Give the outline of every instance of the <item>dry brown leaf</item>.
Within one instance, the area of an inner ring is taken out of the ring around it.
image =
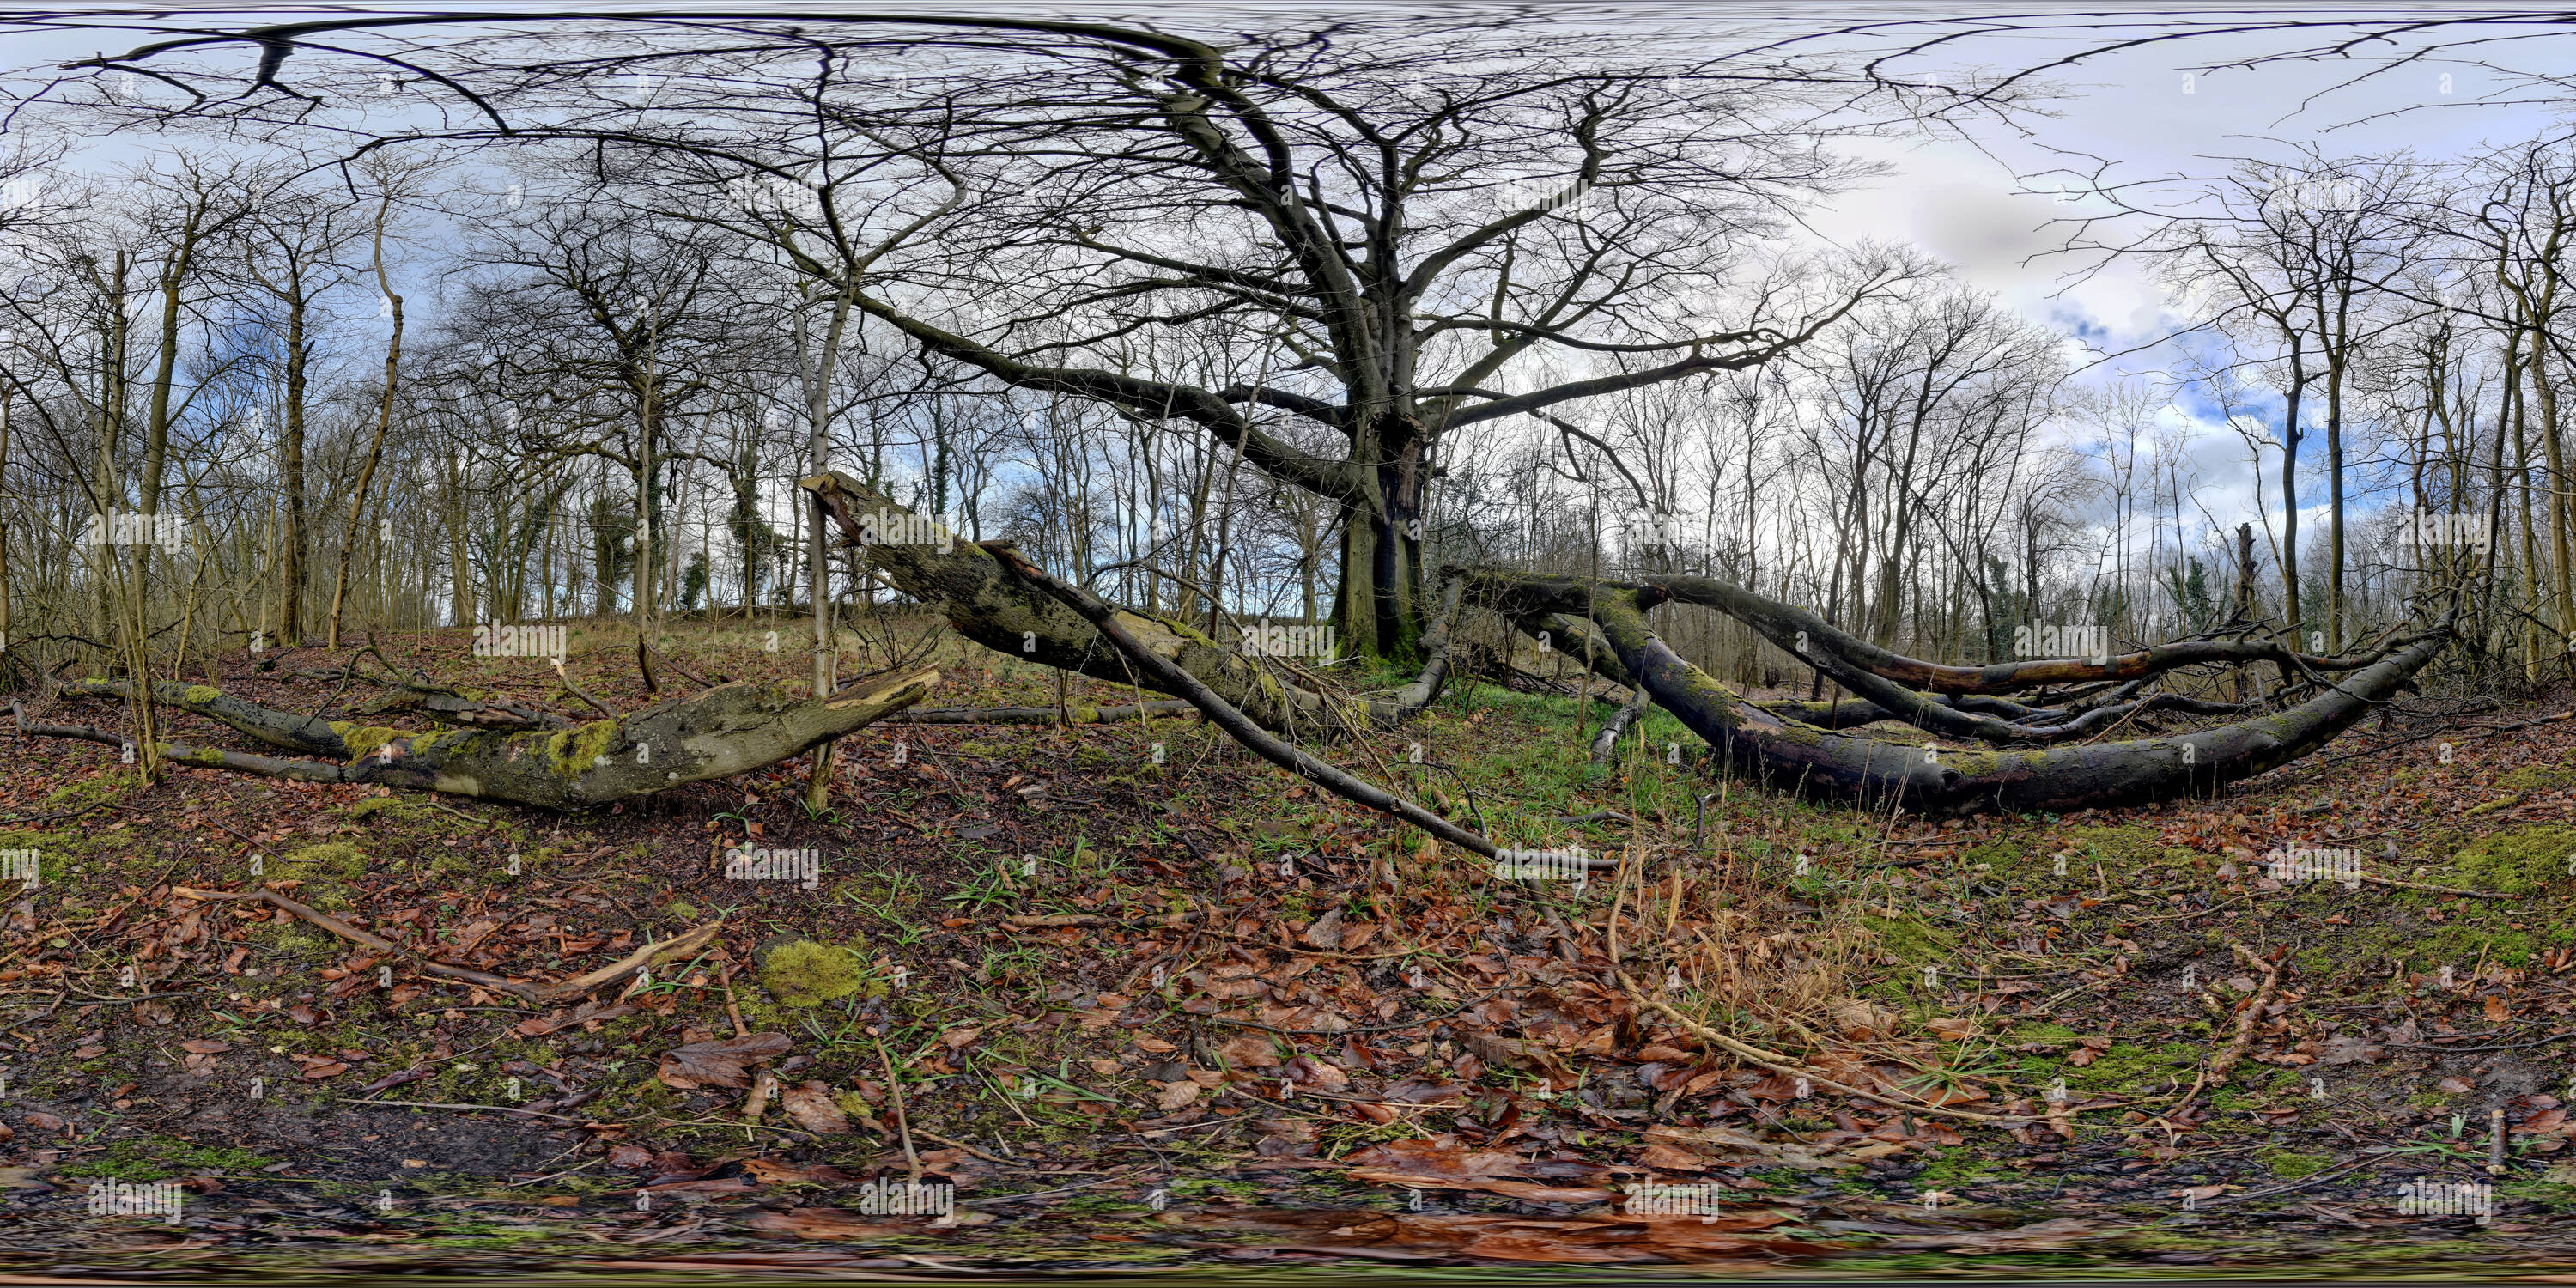
[[[836,1104],[832,1088],[822,1081],[807,1081],[783,1089],[780,1095],[780,1105],[789,1118],[803,1129],[820,1134],[836,1134],[849,1132],[851,1127],[845,1112]]]
[[[1254,1035],[1242,1035],[1228,1041],[1218,1048],[1218,1053],[1227,1066],[1234,1068],[1276,1068],[1283,1064],[1270,1038]]]
[[[1465,1046],[1489,1064],[1508,1066],[1542,1074],[1549,1079],[1553,1087],[1572,1087],[1580,1078],[1557,1053],[1534,1042],[1480,1032],[1469,1032],[1464,1037]]]
[[[749,1086],[748,1067],[753,1063],[785,1053],[792,1044],[783,1033],[760,1033],[743,1037],[687,1044],[663,1056],[658,1073],[664,1084],[683,1091],[709,1085],[740,1089]]]
[[[825,1163],[799,1163],[767,1158],[743,1159],[744,1169],[755,1179],[766,1184],[822,1183],[827,1184],[853,1183],[860,1179]]]

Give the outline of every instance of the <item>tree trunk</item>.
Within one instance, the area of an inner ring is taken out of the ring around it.
[[[1656,587],[1593,589],[1565,579],[1517,578],[1492,573],[1485,580],[1512,582],[1521,602],[1564,614],[1588,607],[1612,650],[1654,697],[1736,769],[1782,789],[1939,815],[1989,811],[2069,811],[2207,795],[2229,783],[2284,765],[2322,746],[2391,696],[2448,643],[2456,609],[2421,637],[2300,706],[2279,714],[2170,737],[2024,752],[1954,751],[1837,734],[1786,721],[1755,706],[1676,655],[1649,629],[1642,613],[1664,598]]]
[[[908,509],[845,474],[829,472],[797,481],[843,533],[843,546],[855,546],[903,592],[940,608],[958,633],[1011,657],[1122,685],[1160,686],[1135,671],[1075,610],[1010,575],[989,550],[950,536],[944,544],[901,544],[863,540],[862,517],[883,513],[906,523],[917,521]],[[1374,723],[1397,723],[1436,697],[1447,672],[1447,632],[1444,622],[1423,638],[1432,655],[1417,680],[1389,700],[1334,699],[1283,683],[1264,669],[1183,621],[1119,611],[1120,627],[1266,729],[1315,734]]]
[[[375,430],[353,491],[338,557],[328,630],[328,647],[339,648],[348,581],[360,523],[389,428],[398,388],[398,368],[404,322],[403,298],[391,290],[382,259],[384,225],[390,211],[391,198],[389,194],[378,212],[375,231],[375,269],[380,290],[388,302],[391,326],[386,352],[384,384]]]
[[[279,642],[283,648],[300,647],[305,627],[302,609],[308,572],[306,558],[311,542],[307,510],[305,418],[308,348],[305,338],[307,307],[301,279],[301,265],[290,255],[283,425],[280,470],[286,500],[285,547],[280,575],[282,593]]]
[[[163,743],[160,754],[175,763],[325,783],[371,783],[564,810],[593,807],[769,766],[861,729],[919,701],[941,677],[936,670],[923,670],[824,697],[799,699],[774,686],[734,683],[622,717],[555,731],[458,730],[413,734],[387,727],[328,722],[257,706],[200,686],[188,695],[192,707],[287,750],[346,759],[346,764],[273,758]],[[25,733],[121,745],[123,736],[85,727],[25,724]]]

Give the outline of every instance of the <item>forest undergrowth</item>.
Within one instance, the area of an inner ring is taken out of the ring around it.
[[[1293,780],[1192,718],[1049,725],[877,725],[841,743],[830,811],[805,808],[801,762],[582,815],[173,768],[146,783],[110,748],[1,736],[0,848],[26,877],[0,973],[0,1239],[14,1268],[315,1272],[565,1266],[763,1275],[1298,1263],[1719,1266],[1740,1274],[2033,1272],[2181,1264],[2250,1271],[2543,1268],[2575,1261],[2570,968],[2576,966],[2576,726],[2547,709],[2446,712],[2421,699],[2221,798],[2126,810],[1940,820],[1817,804],[1703,775],[1693,739],[1652,711],[1606,767],[1589,750],[1614,695],[1508,667],[1469,678],[1404,728],[1321,744],[1335,760],[1521,852],[1507,872]],[[279,709],[346,708],[349,650],[230,655],[197,679]],[[532,704],[562,697],[542,661],[473,657],[468,631],[376,637],[394,665]],[[766,623],[675,622],[670,651],[706,682],[799,675]],[[1054,707],[1054,675],[951,640],[931,704]],[[571,678],[621,713],[649,705],[613,624],[571,630]],[[425,963],[543,985],[668,942],[682,949],[593,994],[542,1002],[418,968]],[[100,1194],[177,1194],[177,1215],[93,1215]],[[1134,701],[1132,690],[1073,680],[1067,710]],[[226,730],[165,710],[166,737],[213,741]]]

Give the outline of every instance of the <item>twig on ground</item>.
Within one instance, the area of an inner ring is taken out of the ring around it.
[[[368,1099],[343,1101],[338,1103],[468,1111],[495,1112],[541,1118],[578,1125],[585,1120],[572,1117],[513,1107],[431,1102],[415,1102],[395,1100]]]
[[[1645,994],[1623,970],[1616,977],[1633,1000],[1672,1021],[1703,1042],[1713,1044],[1770,1071],[1794,1078],[1805,1078],[1814,1085],[1914,1113],[1945,1116],[1973,1122],[2014,1121],[2006,1116],[1982,1114],[1916,1101],[1898,1100],[1844,1084],[1825,1075],[1821,1070],[1797,1064],[1791,1057],[1749,1046],[1688,1017],[1676,1009]]]
[[[2253,995],[2238,1013],[2236,1031],[2230,1043],[2197,1074],[2194,1083],[2158,1117],[2166,1118],[2190,1103],[2204,1087],[2225,1082],[2233,1067],[2241,1061],[2252,1040],[2265,1008],[2277,989],[2283,965],[2265,961],[2251,950],[2231,941],[2229,947],[2240,960],[2265,972]]]

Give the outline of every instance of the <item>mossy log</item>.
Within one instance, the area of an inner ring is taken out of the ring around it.
[[[1474,580],[1518,609],[1589,617],[1628,673],[1733,768],[1777,787],[1841,799],[1894,803],[1901,809],[1930,814],[2031,810],[2063,811],[2211,795],[2228,784],[2289,763],[2318,749],[2391,697],[2450,642],[2454,614],[2304,703],[2277,713],[2171,736],[2029,751],[1946,750],[1929,741],[1915,746],[1837,733],[1783,718],[1748,701],[1673,652],[1649,627],[1643,613],[1666,599],[1659,586],[1625,586],[1497,572],[1478,572]]]
[[[783,761],[919,702],[940,679],[935,669],[881,679],[818,699],[797,697],[775,686],[734,683],[614,719],[598,720],[559,731],[515,732],[467,729],[421,733],[313,719],[230,698],[207,686],[155,686],[190,688],[170,704],[215,719],[275,746],[343,761],[287,760],[175,743],[161,744],[161,756],[174,763],[318,782],[369,783],[562,810],[600,806],[693,782],[727,777]],[[18,728],[29,734],[124,745],[123,735],[87,727],[28,723],[21,717]]]

